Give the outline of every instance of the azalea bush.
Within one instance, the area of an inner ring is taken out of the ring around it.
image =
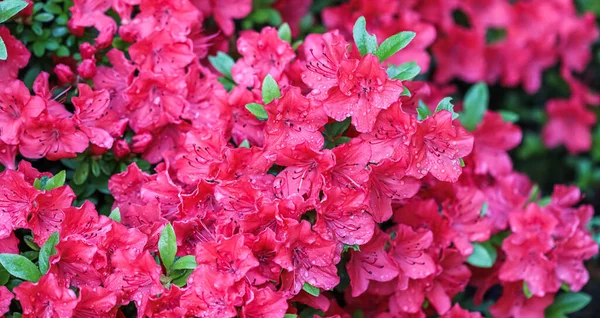
[[[211,0],[2,0],[0,4],[0,312],[8,317],[335,317],[346,318],[373,317],[562,317],[583,310],[598,292],[598,253],[600,218],[594,216],[600,182],[600,125],[596,126],[596,106],[600,104],[599,3],[585,0],[415,0],[411,1]]]

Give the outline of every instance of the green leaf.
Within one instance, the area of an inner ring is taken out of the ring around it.
[[[418,120],[423,120],[427,118],[428,116],[432,116],[433,115],[431,111],[427,105],[421,100],[419,100],[418,106],[417,108]]]
[[[59,38],[67,34],[68,33],[68,29],[67,28],[63,26],[58,26],[60,27],[54,27],[52,30],[52,36],[58,38]]]
[[[39,13],[41,14],[37,14],[34,18],[35,21],[43,22],[43,23],[52,21],[54,19],[54,15],[50,13]]]
[[[513,123],[517,122],[519,119],[519,115],[516,113],[511,111],[505,110],[500,110],[499,112],[502,117],[504,121],[508,122]]]
[[[175,234],[174,230],[171,224],[167,222],[167,224],[162,231],[159,239],[158,246],[160,257],[162,261],[165,268],[170,268],[174,261],[177,250],[177,246]]]
[[[250,148],[250,145],[248,140],[246,139],[242,141],[238,147],[239,148]]]
[[[0,286],[4,286],[9,281],[10,277],[10,275],[7,270],[3,268],[5,267],[0,266]]]
[[[197,264],[195,260],[195,256],[191,255],[187,255],[187,256],[182,257],[177,260],[172,264],[171,269],[172,270],[193,269],[197,268]]]
[[[446,97],[439,102],[435,110],[436,113],[440,111],[445,110],[449,111],[452,115],[452,120],[456,119],[459,115],[454,111],[454,106],[451,102],[452,98],[450,97]]]
[[[464,109],[462,113],[461,122],[466,129],[470,131],[475,130],[477,125],[481,122],[489,104],[489,93],[487,85],[483,81],[472,86],[465,95],[464,103],[463,107]]]
[[[54,22],[54,23],[58,25],[65,26],[68,24],[69,18],[67,14],[65,13],[63,13],[59,15],[58,16]]]
[[[55,247],[59,241],[59,232],[54,232],[47,240],[41,248],[39,255],[39,269],[42,274],[46,274],[49,268],[49,257],[57,253]]]
[[[480,210],[480,217],[484,217],[486,214],[489,206],[488,202],[484,202]]]
[[[412,95],[408,88],[405,86],[403,86],[403,90],[401,94],[400,95],[400,96],[404,96],[411,97]]]
[[[92,174],[96,177],[100,176],[101,172],[101,170],[99,164],[97,160],[92,160],[91,163],[91,170]]]
[[[33,282],[37,282],[40,278],[41,274],[37,267],[30,260],[23,256],[15,254],[0,254],[0,263],[11,275],[21,279]]]
[[[216,56],[209,56],[208,58],[213,67],[217,70],[227,78],[232,80],[231,70],[235,62],[229,55],[223,52],[218,52]]]
[[[5,44],[2,38],[0,36],[0,60],[6,60],[8,56],[7,51],[6,45]]]
[[[308,283],[305,282],[302,289],[311,295],[315,296],[315,297],[319,296],[320,292],[319,288],[313,286]]]
[[[264,105],[268,104],[275,99],[281,97],[281,93],[278,84],[270,74],[268,74],[264,79],[262,85],[262,97]]]
[[[43,41],[35,41],[33,45],[33,49],[34,55],[38,57],[42,57],[44,54],[46,49],[45,48],[45,42]]]
[[[62,170],[54,176],[46,181],[43,188],[45,190],[52,190],[60,187],[64,185],[65,183],[66,178],[66,174],[65,170]]]
[[[49,51],[56,51],[59,47],[60,46],[58,42],[54,40],[48,40],[45,44],[45,48]]]
[[[111,211],[110,215],[109,213],[109,218],[115,221],[120,223],[121,222],[121,218],[120,209],[118,207]]]
[[[460,165],[461,167],[465,167],[465,163],[463,158],[459,158]]]
[[[589,304],[592,299],[590,295],[582,292],[569,292],[558,295],[555,299],[554,303],[548,307],[545,311],[546,317],[559,314],[567,314],[576,312],[582,309]]]
[[[415,38],[416,34],[417,33],[409,31],[405,31],[396,34],[386,39],[379,47],[374,54],[379,58],[380,62],[384,61],[404,48]]]
[[[362,16],[357,19],[353,28],[353,38],[358,49],[361,55],[365,55],[369,53],[373,53],[377,51],[377,41],[376,36],[369,34],[366,29],[366,19]]]
[[[192,272],[192,270],[185,270],[181,276],[172,280],[172,283],[177,286],[182,287],[186,285],[188,278]]]
[[[85,160],[87,161],[80,162],[82,163],[77,167],[73,176],[73,180],[76,185],[80,185],[84,184],[88,177],[90,168],[89,161]]]
[[[279,27],[278,32],[279,38],[289,43],[291,43],[292,39],[291,30],[288,23],[284,23]]]
[[[533,295],[530,290],[527,283],[524,280],[523,282],[523,293],[527,299],[531,298]]]
[[[347,130],[350,125],[351,121],[350,117],[342,121],[329,124],[325,125],[325,127],[326,135],[332,138],[342,134]]]
[[[351,249],[355,251],[360,251],[360,246],[356,244],[352,245],[348,245],[344,244],[343,253]]]
[[[57,15],[62,13],[62,7],[56,4],[51,2],[47,2],[43,9],[47,12],[52,14]]]
[[[285,314],[283,318],[296,318],[299,316],[296,314],[291,314],[287,313],[289,314]]]
[[[23,238],[23,239],[27,246],[31,248],[31,249],[35,251],[39,251],[40,247],[35,243],[33,237],[30,235],[25,235]]]
[[[42,36],[43,32],[43,29],[41,23],[37,22],[34,22],[31,27],[33,33],[39,36]]]
[[[467,261],[470,264],[476,267],[485,268],[491,268],[495,262],[497,257],[497,252],[494,246],[488,241],[481,243],[473,242],[473,253],[469,257]]]
[[[418,75],[421,71],[421,67],[415,62],[407,62],[398,66],[390,65],[386,71],[389,78],[393,79],[402,80],[411,80]]]
[[[250,103],[245,106],[246,109],[256,116],[257,119],[262,120],[267,120],[268,118],[268,114],[264,108],[264,106],[256,103]]]
[[[22,0],[5,0],[0,3],[0,24],[6,21],[18,13],[22,10],[27,7],[28,3]]]

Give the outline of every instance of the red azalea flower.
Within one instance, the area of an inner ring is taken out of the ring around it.
[[[180,123],[182,115],[186,112],[189,105],[182,95],[185,90],[185,85],[184,78],[161,74],[155,74],[148,71],[141,71],[139,75],[124,92],[129,102],[126,109],[131,112],[129,116],[131,128],[137,133],[151,131],[171,123]]]
[[[375,233],[369,242],[360,246],[360,251],[351,251],[350,260],[346,265],[350,279],[350,285],[352,289],[352,296],[357,297],[366,291],[371,281],[387,282],[397,277],[399,273],[398,268],[396,264],[391,257],[385,250],[386,243],[389,243],[389,235],[376,228]]]
[[[278,264],[285,270],[281,275],[282,285],[280,290],[295,296],[301,291],[304,284],[306,282],[317,288],[321,288],[328,290],[334,287],[339,283],[339,279],[335,265],[339,260],[338,252],[336,247],[336,243],[323,239],[310,229],[310,225],[307,221],[295,222],[295,221],[285,227],[285,241],[282,247],[282,254],[277,256],[274,261]]]
[[[26,227],[27,216],[33,209],[39,207],[35,201],[39,193],[31,184],[25,181],[22,173],[10,169],[0,173],[0,178],[3,182],[0,182],[0,237],[5,238],[11,235],[14,229]]]
[[[486,199],[483,193],[476,188],[466,187],[460,187],[456,186],[453,195],[452,201],[446,204],[441,213],[450,219],[451,228],[453,229],[453,242],[456,248],[460,251],[462,255],[469,255],[474,251],[471,242],[483,242],[488,240],[491,234],[491,226],[488,219],[480,215],[481,211]]]
[[[53,97],[54,93],[50,90],[49,74],[45,72],[41,72],[36,78],[33,84],[33,90],[36,95],[44,99],[46,103],[46,109],[48,113],[52,116],[56,118],[70,118],[73,114],[67,110],[65,106],[56,100],[62,98],[60,97],[65,95],[70,89],[65,89],[55,97]]]
[[[385,159],[374,165],[369,165],[371,172],[369,183],[370,205],[374,220],[378,223],[386,222],[392,215],[392,203],[395,201],[406,199],[414,196],[419,190],[421,186],[421,182],[413,177],[406,176],[407,164],[405,159],[395,162],[389,159]]]
[[[73,317],[92,318],[96,317],[101,318],[106,318],[115,317],[117,313],[116,298],[116,294],[102,287],[91,287],[84,285],[79,287],[79,300],[73,312]]]
[[[10,304],[14,297],[14,295],[10,292],[6,286],[0,286],[0,315],[4,315],[9,312],[10,308],[9,309]]]
[[[183,42],[176,41],[169,31],[164,30],[155,32],[139,41],[135,42],[129,49],[129,53],[133,62],[142,70],[148,70],[157,73],[170,74],[174,75],[183,72],[184,68],[197,58],[192,49],[193,46],[190,40]]]
[[[455,25],[441,36],[432,47],[433,54],[438,63],[435,75],[436,82],[445,83],[456,77],[467,82],[475,82],[485,79],[486,63],[484,51],[485,47],[485,33],[477,30],[469,29]]]
[[[450,220],[439,212],[439,204],[433,199],[424,200],[420,198],[416,197],[405,202],[400,206],[394,209],[393,220],[395,222],[404,224],[416,229],[421,228],[428,229],[434,234],[432,246],[439,249],[445,248],[449,247],[454,237],[454,233],[450,226]]]
[[[135,67],[125,56],[124,53],[116,49],[111,49],[106,55],[113,67],[102,66],[98,66],[97,73],[93,78],[94,88],[97,90],[107,90],[110,94],[110,101],[109,108],[114,111],[120,116],[126,115],[126,107],[128,102],[124,93],[128,86],[132,83]]]
[[[113,221],[104,216],[99,216],[92,202],[85,201],[80,208],[72,207],[63,208],[64,216],[59,233],[60,240],[65,240],[71,237],[83,240],[92,244],[96,245],[105,239],[108,231],[110,231],[110,226]]]
[[[371,160],[372,154],[369,145],[359,139],[352,139],[349,143],[343,144],[334,148],[332,151],[335,157],[336,164],[331,171],[327,184],[332,187],[353,189],[351,190],[365,189],[365,184],[369,179],[369,172],[367,165]]]
[[[229,138],[231,132],[233,111],[227,100],[229,96],[227,92],[217,80],[217,77],[208,70],[195,63],[188,67],[188,71],[186,77],[188,93],[186,99],[190,103],[186,113],[182,118],[190,120],[195,129],[206,129],[219,132],[223,134],[225,138]],[[249,91],[246,92],[251,95]]]
[[[169,290],[167,292],[160,295],[151,297],[145,310],[144,317],[183,317],[186,312],[185,308],[181,307],[181,298],[184,292],[184,291],[175,285],[171,285]]]
[[[0,74],[3,74],[0,80],[0,84],[5,85],[12,81],[17,79],[19,70],[27,65],[31,55],[25,45],[11,35],[9,30],[4,26],[0,26],[0,38],[2,38],[5,45],[8,58],[7,60],[0,60]]]
[[[408,283],[409,279],[419,279],[424,278],[436,272],[436,265],[433,259],[425,250],[433,243],[433,235],[431,231],[422,229],[413,230],[410,226],[399,224],[395,229],[396,236],[392,241],[390,254],[398,266],[399,272],[399,289],[405,289]]]
[[[548,294],[542,297],[533,296],[528,299],[523,293],[523,287],[521,282],[516,282],[503,285],[503,292],[501,297],[495,304],[490,307],[490,311],[494,317],[503,318],[518,317],[545,318],[544,311],[554,300],[554,295]]]
[[[509,150],[520,144],[522,137],[521,129],[516,125],[510,123],[503,120],[501,115],[487,110],[482,121],[473,133],[474,137],[474,142],[472,156],[470,156],[473,160],[468,162],[475,166],[474,172],[478,174],[490,174],[495,177],[507,174],[512,171],[512,162],[507,152]]]
[[[168,220],[174,220],[174,214],[178,212],[178,207],[181,202],[180,196],[181,190],[171,179],[167,172],[165,171],[156,174],[156,179],[148,181],[144,184],[142,186],[140,190],[140,195],[141,199],[150,204],[158,203],[160,210],[160,216]]]
[[[142,205],[145,203],[141,196],[141,190],[145,183],[156,179],[156,176],[151,176],[139,169],[136,163],[133,163],[128,166],[126,171],[122,172],[111,177],[108,183],[108,187],[116,202],[121,202],[128,205],[135,204]]]
[[[294,37],[298,36],[300,32],[300,24],[302,19],[308,12],[314,0],[278,0],[272,6],[279,12],[281,16],[283,21],[289,24],[291,30]]]
[[[288,199],[294,196],[300,196],[306,201],[308,206],[312,206],[317,202],[319,193],[325,183],[325,179],[324,175],[334,166],[334,156],[330,150],[325,149],[321,152],[311,149],[307,143],[303,143],[293,148],[283,148],[279,153],[277,157],[276,164],[287,167],[279,173],[273,183],[273,189],[277,198],[282,199]]]
[[[281,98],[275,100],[264,107],[270,115],[265,128],[266,145],[269,150],[273,148],[279,149],[286,148],[291,148],[302,143],[306,143],[312,148],[316,150],[321,149],[324,141],[320,130],[327,122],[327,117],[323,110],[322,105],[317,101],[305,98],[297,87],[291,87],[288,89],[284,89]]]
[[[325,99],[329,89],[338,85],[338,72],[341,62],[350,56],[349,51],[350,45],[338,31],[335,30],[321,35],[319,34],[309,34],[302,45],[304,56],[307,62],[306,66],[307,71],[302,72],[301,78],[304,83],[312,88],[311,95],[320,100]]]
[[[561,19],[559,34],[561,61],[565,68],[578,72],[582,72],[592,58],[590,47],[594,42],[599,37],[600,33],[596,25],[595,16],[591,12],[587,12],[583,16],[566,19]]]
[[[502,248],[506,253],[506,260],[500,269],[499,276],[500,280],[508,282],[513,282],[523,280],[527,283],[529,289],[533,295],[541,297],[547,294],[554,293],[559,289],[561,284],[557,279],[553,279],[555,275],[556,262],[552,260],[546,255],[552,248],[552,242],[545,241],[541,238],[534,236],[527,238],[513,234],[503,241]]]
[[[72,119],[68,118],[55,118],[50,115],[46,115],[27,123],[21,136],[19,150],[24,157],[36,159],[45,157],[50,160],[57,160],[65,158],[72,158],[83,151],[88,147],[89,141],[88,137],[77,127]]]
[[[426,283],[426,297],[439,314],[443,314],[450,310],[452,303],[452,298],[465,289],[470,279],[471,273],[465,262],[467,257],[463,255],[457,250],[452,248],[448,249],[444,249],[441,253],[440,259],[438,263],[441,268],[438,272],[437,276],[433,279],[430,285]]]
[[[371,145],[372,153],[371,161],[377,163],[386,158],[390,158],[396,162],[407,153],[410,139],[416,130],[416,118],[404,112],[400,102],[392,103],[389,108],[379,113],[379,115],[376,120],[372,132],[361,134],[360,138],[367,141]]]
[[[375,224],[372,216],[368,209],[366,192],[359,190],[350,190],[343,188],[334,187],[323,191],[323,199],[317,207],[317,221],[313,229],[328,240],[337,241],[349,245],[361,245],[370,241],[373,235]]]
[[[116,250],[111,259],[111,262],[115,269],[113,273],[106,278],[103,284],[107,290],[111,291],[117,294],[117,304],[126,304],[133,300],[137,308],[138,312],[144,312],[150,297],[165,292],[164,288],[161,284],[159,278],[162,271],[160,266],[156,263],[154,259],[148,252],[141,254],[141,256],[133,259],[127,256],[120,250]]]
[[[388,79],[386,72],[375,55],[368,54],[359,60],[353,59],[346,59],[341,62],[337,73],[338,79],[338,85],[329,89],[327,93],[328,97],[322,101],[326,114],[339,122],[348,117],[352,117],[352,123],[358,132],[368,132],[372,130],[377,116],[381,110],[386,109],[394,102],[398,100],[403,89],[400,81]]]
[[[443,315],[442,314],[441,318],[480,318],[483,316],[478,312],[469,312],[468,310],[462,309],[458,303],[456,303],[452,308],[452,309],[447,312]]]
[[[219,165],[224,161],[224,150],[227,146],[227,141],[221,135],[208,133],[201,131],[193,131],[186,134],[184,150],[176,156],[175,166],[177,171],[177,178],[182,182],[191,185],[196,185],[201,179],[213,179],[218,172]]]
[[[460,126],[454,126],[452,120],[452,113],[446,110],[442,110],[427,118],[417,124],[417,129],[411,140],[410,152],[414,154],[411,161],[407,174],[418,178],[423,178],[428,172],[441,181],[456,182],[462,171],[459,159],[466,156],[471,152],[473,145],[473,136],[469,134]]]
[[[24,123],[36,117],[45,110],[46,106],[42,98],[35,96],[31,96],[26,86],[20,80],[16,80],[6,85],[6,86],[0,93],[0,139],[5,143],[13,145],[18,144]]]
[[[241,312],[241,318],[255,318],[272,316],[275,317],[284,316],[288,308],[288,304],[285,297],[280,293],[273,290],[268,287],[260,289],[251,288],[248,296],[251,300],[247,301]]]
[[[94,91],[88,86],[80,83],[78,86],[79,93],[79,97],[72,98],[72,102],[75,108],[75,119],[81,123],[80,128],[88,137],[92,144],[109,150],[113,145],[114,137],[121,136],[126,128],[126,119],[119,118],[117,114],[109,108],[110,99],[110,95],[107,90]]]
[[[16,156],[18,152],[18,146],[16,145],[11,145],[7,144],[0,140],[0,164],[4,166],[7,169],[14,169],[15,167],[15,162]],[[25,161],[20,161],[23,162]]]
[[[281,247],[281,242],[277,241],[275,234],[272,230],[267,228],[258,235],[254,240],[255,241],[246,240],[246,244],[251,248],[254,256],[258,261],[258,265],[247,272],[247,276],[250,284],[254,286],[259,286],[269,281],[278,281],[281,270],[280,266],[274,262],[274,258],[280,253]]]
[[[100,286],[102,282],[102,278],[98,272],[92,266],[97,249],[95,245],[87,242],[83,239],[73,237],[68,239],[63,239],[55,246],[57,254],[51,256],[49,262],[51,265],[49,272],[54,274],[57,280],[65,286],[72,286],[79,287],[83,285],[91,287],[95,287]]]
[[[235,29],[234,20],[243,18],[249,14],[252,10],[252,1],[250,0],[206,0],[190,0],[204,15],[206,17],[212,16],[220,28],[226,36],[232,35]]]
[[[27,222],[28,226],[32,231],[34,235],[34,241],[40,246],[44,244],[50,235],[59,230],[64,219],[64,213],[63,209],[71,206],[76,197],[71,188],[67,186],[63,186],[40,194],[35,198],[35,208],[29,211],[27,215]]]
[[[8,236],[0,239],[0,253],[15,254],[19,254],[19,246],[20,240],[11,232],[12,233]]]
[[[251,269],[259,265],[258,260],[254,257],[250,248],[244,245],[244,235],[238,234],[230,238],[221,239],[216,242],[208,242],[200,243],[196,249],[196,261],[199,266],[195,271],[206,271],[216,276],[215,288],[222,288],[230,286],[246,277],[246,273]]]
[[[188,0],[140,0],[139,7],[140,13],[136,15],[134,19],[127,24],[120,26],[119,33],[123,38],[131,42],[149,37],[155,31],[167,30],[177,39],[183,41],[185,38],[195,26],[202,23],[203,19],[201,12]]]
[[[93,27],[97,29],[99,33],[96,39],[96,46],[103,48],[109,46],[112,42],[113,36],[117,30],[117,25],[114,19],[104,14],[111,8],[112,1],[84,0],[76,0],[70,9],[72,15],[69,21],[68,26],[74,34],[82,33],[83,29],[87,27]]]
[[[545,144],[549,147],[555,147],[559,145],[564,144],[569,152],[573,154],[589,150],[592,144],[591,128],[596,122],[596,117],[594,113],[586,109],[584,104],[577,99],[573,98],[567,100],[562,100],[558,99],[547,101],[546,110],[550,118],[544,127],[542,134]]]
[[[550,255],[551,260],[556,262],[556,278],[552,277],[545,278],[551,280],[557,279],[569,286],[571,291],[580,291],[589,279],[589,274],[583,261],[591,258],[598,253],[598,246],[587,231],[579,230],[567,239],[557,242],[556,246],[552,251]]]
[[[38,283],[24,282],[14,288],[15,297],[20,303],[23,309],[23,315],[29,317],[71,317],[77,304],[77,297],[73,291],[66,287],[59,285],[56,278],[53,274],[50,273],[41,277]]]
[[[222,103],[226,107],[231,109],[233,124],[231,133],[234,143],[239,144],[245,140],[248,140],[249,144],[255,146],[262,147],[264,142],[264,130],[265,122],[259,120],[245,108],[246,104],[254,102],[254,98],[252,92],[241,86],[235,86],[228,95],[216,95],[216,103]]]
[[[237,313],[235,306],[242,305],[243,301],[242,297],[245,291],[241,283],[240,286],[222,288],[216,286],[220,286],[211,272],[195,270],[188,280],[188,284],[192,288],[187,288],[180,300],[181,307],[185,308],[188,316],[199,317],[235,317]]]
[[[242,31],[237,42],[238,51],[243,57],[236,62],[231,71],[234,81],[239,84],[249,87],[254,86],[256,81],[261,83],[268,73],[276,79],[279,79],[287,65],[295,56],[294,52],[289,43],[280,39],[276,28],[269,27],[264,27],[260,33],[253,31]]]

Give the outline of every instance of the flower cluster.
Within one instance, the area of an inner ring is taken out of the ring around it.
[[[574,89],[571,101],[551,101],[548,112],[557,116],[548,126],[570,126],[571,116],[586,129],[596,120],[584,109],[576,115],[565,107],[597,98],[569,74],[588,63],[575,45],[561,45],[559,51],[541,40],[573,41],[574,33],[585,48],[594,39],[577,25],[590,19],[579,18],[560,1],[508,5],[508,1],[486,1],[488,8],[475,1],[413,1],[406,4],[357,1],[323,11],[326,26],[337,29],[321,34],[309,34],[302,43],[291,43],[292,35],[299,34],[297,24],[241,31],[237,40],[237,61],[219,50],[228,44],[220,40],[235,33],[235,20],[251,13],[251,1],[161,0],[93,1],[74,1],[69,29],[82,36],[90,26],[98,31],[95,42],[80,45],[80,59],[55,65],[56,87],[49,74],[41,72],[33,84],[33,95],[17,75],[30,59],[28,50],[2,26],[0,32],[11,58],[0,67],[9,77],[0,79],[0,162],[8,169],[0,174],[0,280],[17,277],[0,288],[0,314],[9,312],[14,297],[25,317],[111,317],[129,315],[140,317],[294,317],[298,316],[353,317],[482,317],[456,300],[471,285],[477,305],[490,297],[488,291],[498,285],[504,292],[489,309],[496,317],[543,317],[552,305],[560,291],[579,292],[589,278],[583,262],[599,252],[586,227],[594,212],[590,205],[577,206],[583,197],[576,186],[556,186],[551,198],[542,198],[528,177],[515,171],[508,152],[521,142],[521,129],[500,114],[487,109],[489,96],[486,84],[475,84],[455,108],[443,83],[456,76],[470,82],[489,80],[536,90],[540,71],[562,57],[566,76]],[[68,174],[40,172],[24,159],[15,164],[17,154],[29,159],[66,160],[86,151],[101,156],[111,150],[117,158],[138,155],[154,165],[154,174],[145,172],[134,163],[108,180],[112,213],[103,216],[89,200],[75,207],[75,193],[65,182]],[[553,13],[573,16],[570,29],[552,21],[552,35],[538,37],[523,31],[536,25],[536,16]],[[429,62],[426,50],[430,45],[439,64],[435,83],[412,80]],[[486,45],[485,34],[489,28],[508,28],[506,39]],[[527,49],[522,67],[503,68],[508,54]],[[466,11],[471,28],[460,26],[451,19],[453,10]],[[128,43],[127,52],[110,47],[116,36]],[[203,21],[211,19],[220,34],[206,34]],[[276,1],[284,17],[294,6],[285,1]],[[550,127],[547,139],[564,142]],[[22,253],[23,239],[31,253]],[[539,65],[541,55],[551,62]]]
[[[390,3],[375,1],[353,0],[345,4],[323,10],[324,24],[331,29],[339,29],[347,38],[351,38],[353,20],[364,15],[371,23],[369,29],[382,40],[400,31],[416,31],[418,36],[408,47],[388,61],[396,64],[416,60],[424,72],[428,71],[431,58],[426,50],[430,49],[436,62],[433,80],[439,84],[446,84],[454,78],[467,82],[484,81],[510,87],[520,85],[530,94],[537,92],[541,87],[542,73],[560,62],[561,73],[571,89],[571,97],[567,99],[550,100],[547,104],[547,112],[550,118],[544,130],[543,138],[547,146],[554,147],[564,144],[571,153],[586,151],[591,147],[591,127],[596,121],[595,114],[586,109],[586,105],[600,105],[600,96],[592,93],[572,76],[572,72],[582,72],[592,59],[590,47],[600,35],[593,12],[578,15],[574,2],[557,0],[521,1],[494,0],[488,1],[428,0]]]

